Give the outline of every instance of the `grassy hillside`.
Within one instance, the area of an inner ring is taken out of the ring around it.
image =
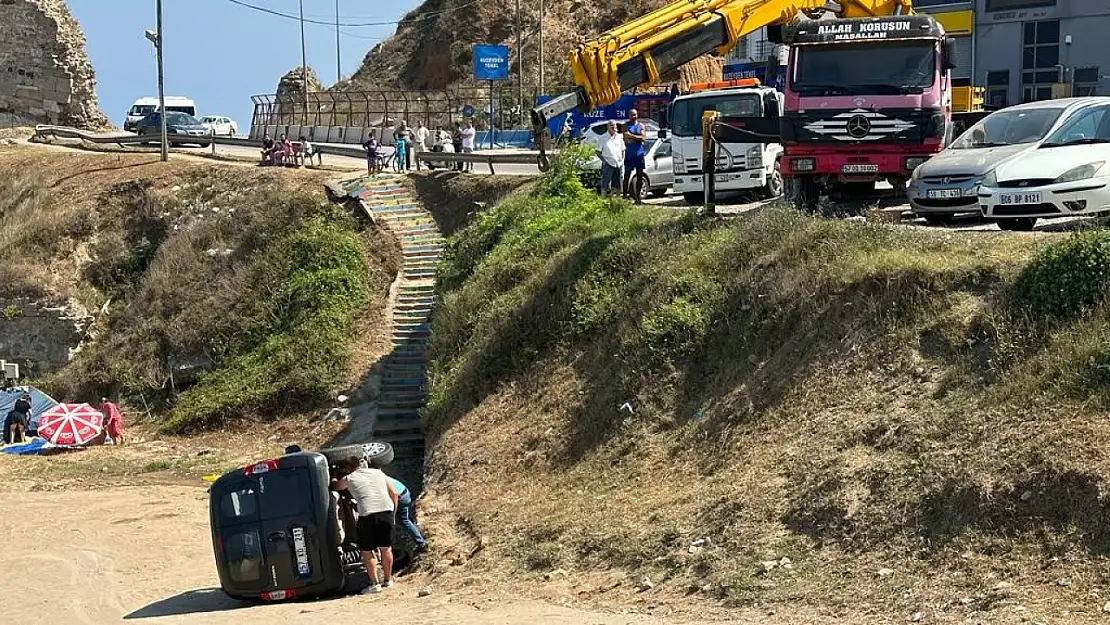
[[[5,149],[0,170],[0,237],[9,260],[0,271],[0,292],[66,304],[95,314],[94,336],[65,369],[40,381],[59,398],[87,402],[107,393],[120,394],[136,412],[152,411],[165,430],[179,431],[207,427],[244,415],[269,415],[314,408],[358,374],[376,354],[365,353],[383,327],[381,312],[398,265],[396,245],[388,235],[359,223],[346,208],[325,201],[322,175],[177,161],[165,164],[150,155],[63,154],[38,148]]]
[[[432,501],[455,516],[437,526],[440,537],[484,546],[472,566],[530,571],[572,570],[555,596],[631,595],[641,574],[656,582],[647,602],[678,596],[689,610],[719,605],[778,609],[783,623],[799,605],[863,623],[925,613],[924,622],[948,622],[987,612],[991,623],[1072,612],[1069,623],[1102,610],[1097,592],[1110,571],[1105,486],[1110,473],[1110,429],[1102,423],[1110,394],[1110,338],[1103,295],[1110,278],[1110,233],[1101,230],[1062,236],[913,230],[892,226],[811,218],[781,207],[726,220],[599,200],[558,169],[532,189],[482,213],[453,237],[440,273],[441,301],[434,320],[433,393],[425,418],[437,446],[430,463]]]

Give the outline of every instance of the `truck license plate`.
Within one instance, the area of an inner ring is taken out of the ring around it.
[[[846,164],[842,166],[842,173],[848,174],[865,173],[876,173],[878,170],[878,164]]]
[[[927,191],[927,197],[930,199],[957,199],[961,197],[961,189],[931,189]]]
[[[1042,203],[1042,196],[1041,192],[1019,192],[1015,193],[1001,193],[999,196],[999,203],[1002,205],[1017,205],[1038,204]]]
[[[310,568],[308,560],[304,529],[296,526],[292,531],[297,567],[297,578],[304,578],[310,576]]]

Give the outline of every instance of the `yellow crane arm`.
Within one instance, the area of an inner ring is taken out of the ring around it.
[[[725,54],[742,37],[762,27],[787,23],[804,14],[813,19],[829,11],[839,17],[876,17],[913,13],[912,0],[677,0],[670,4],[602,34],[582,44],[570,53],[569,62],[578,90],[555,98],[532,110],[531,115],[536,141],[541,153],[546,152],[549,140],[545,133],[547,122],[560,114],[576,108],[587,110],[615,102],[625,90],[657,84],[661,75],[707,53]]]

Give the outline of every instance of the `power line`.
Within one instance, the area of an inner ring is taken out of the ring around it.
[[[241,7],[292,20],[301,21],[299,16],[290,14],[249,3],[242,0],[227,0],[228,2]],[[474,0],[451,8],[428,12],[418,16],[412,19],[425,19],[460,10],[478,4],[480,0]],[[366,27],[398,25],[405,19],[384,21],[339,23],[343,27]],[[304,18],[304,22],[332,27],[336,27],[334,22]]]

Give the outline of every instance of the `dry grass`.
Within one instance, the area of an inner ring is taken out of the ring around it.
[[[892,226],[809,219],[776,209],[730,221],[701,220],[620,206],[598,209],[587,196],[575,201],[518,197],[457,235],[444,268],[442,303],[435,316],[433,397],[426,416],[436,444],[429,465],[429,498],[439,515],[432,528],[453,549],[478,542],[485,547],[468,562],[469,574],[491,572],[536,582],[553,569],[567,569],[572,581],[531,590],[554,598],[570,595],[609,605],[655,603],[690,612],[723,609],[789,623],[799,605],[842,623],[898,622],[921,612],[921,622],[1017,622],[1022,619],[1089,623],[1100,617],[1110,544],[1105,486],[1110,476],[1110,430],[1101,423],[1106,386],[1081,386],[1094,403],[1075,390],[1085,358],[1104,355],[1105,308],[1098,307],[1064,322],[1026,316],[1012,285],[1047,239],[980,233],[912,232]],[[785,558],[791,566],[760,573],[760,563]],[[656,583],[649,593],[634,589],[644,573]]]

